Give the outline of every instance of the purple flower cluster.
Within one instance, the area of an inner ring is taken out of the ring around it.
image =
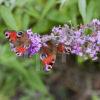
[[[40,49],[42,45],[41,44],[41,40],[40,35],[35,33],[34,35],[31,29],[29,29],[28,31],[27,29],[27,34],[29,38],[30,42],[31,41],[30,45],[28,49],[28,54],[31,56],[38,52]]]
[[[63,43],[66,45],[64,46],[69,45],[71,48],[71,53],[74,54],[75,54],[84,58],[85,59],[93,58],[92,59],[92,60],[96,60],[97,59],[97,55],[100,51],[100,21],[96,19],[93,20],[93,21],[86,25],[80,25],[82,26],[78,29],[77,27],[76,29],[70,28],[66,25],[57,27],[55,27],[52,29],[52,33],[56,36],[60,37],[55,39],[57,40],[55,41],[58,41],[58,43]]]
[[[79,29],[75,31],[74,32],[74,40],[72,44],[72,49],[71,53],[73,53],[77,55],[81,56],[85,59],[92,58],[92,60],[96,60],[97,59],[97,55],[99,51],[100,53],[100,21],[95,19],[96,20],[94,20],[90,23],[86,25],[84,25]]]

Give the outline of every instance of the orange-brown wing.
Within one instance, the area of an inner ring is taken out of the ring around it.
[[[17,32],[15,31],[5,31],[4,33],[6,38],[9,39],[10,42],[15,43],[17,40]]]
[[[64,53],[69,54],[71,51],[71,47],[69,46],[67,46],[61,43],[60,42],[57,46],[57,52],[60,53]]]

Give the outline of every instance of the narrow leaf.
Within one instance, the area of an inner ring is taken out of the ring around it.
[[[88,5],[87,8],[87,21],[86,22],[88,23],[92,20],[94,13],[93,14],[94,10],[95,6],[94,8],[95,4],[94,2],[96,1],[92,0],[91,0]]]
[[[22,25],[23,29],[23,30],[28,28],[28,27],[30,20],[28,15],[26,14],[24,14],[23,19],[23,24],[22,22],[23,27]]]
[[[40,15],[38,11],[32,7],[27,7],[25,10],[26,13],[31,16],[37,19],[41,18],[40,17]]]
[[[83,22],[86,23],[86,0],[78,0],[78,3],[79,11],[83,19]]]
[[[50,25],[49,21],[47,20],[39,20],[37,24],[36,22],[36,24],[32,29],[33,31],[39,33],[44,33],[42,32],[48,31],[48,29]]]
[[[9,8],[4,6],[0,6],[0,15],[3,19],[4,20],[6,25],[12,29],[18,30],[18,28],[16,24],[15,20],[10,9]]]
[[[42,13],[42,17],[40,18],[43,18],[54,5],[55,4],[55,0],[48,0],[46,4]]]

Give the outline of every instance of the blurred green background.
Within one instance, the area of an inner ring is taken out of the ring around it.
[[[53,94],[52,96],[48,90],[49,86],[45,85],[45,83],[42,79],[46,76],[52,75],[53,72],[46,73],[41,70],[39,70],[36,67],[40,66],[40,63],[36,63],[36,61],[39,62],[39,57],[40,56],[36,55],[31,59],[21,58],[17,58],[14,53],[11,52],[10,49],[8,41],[5,39],[4,34],[3,35],[5,29],[20,30],[26,30],[32,27],[32,31],[41,34],[45,34],[50,33],[51,30],[53,26],[62,25],[65,23],[69,23],[76,26],[81,23],[86,23],[90,22],[93,18],[100,18],[100,0],[0,0],[0,100],[55,100]],[[99,100],[96,96],[93,100]]]

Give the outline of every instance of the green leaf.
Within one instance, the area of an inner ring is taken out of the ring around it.
[[[41,18],[45,18],[44,17],[48,12],[55,4],[55,0],[47,0],[47,2],[42,13],[42,14]]]
[[[89,23],[92,19],[94,15],[93,11],[94,13],[94,10],[95,6],[94,8],[95,4],[95,1],[93,0],[91,0],[88,5],[87,8],[87,21],[85,22]]]
[[[100,17],[100,0],[94,0],[96,1],[93,0],[94,2],[95,9],[93,13],[94,16],[92,17],[97,18],[99,19]]]
[[[5,37],[3,33],[4,33],[5,26],[6,28],[5,24],[2,24],[2,27],[0,27],[0,41],[5,41],[3,40]]]
[[[79,11],[83,19],[83,22],[86,23],[86,0],[78,0],[78,3]]]
[[[92,29],[88,28],[87,27],[84,31],[85,34],[88,35],[92,34]]]
[[[28,28],[30,20],[29,16],[26,14],[24,14],[23,16],[23,20],[22,18],[23,22],[22,24],[23,30],[24,30]]]
[[[26,3],[30,1],[31,0],[16,0],[16,5],[21,7],[25,5]]]
[[[99,96],[93,95],[92,98],[92,100],[100,100]]]
[[[10,98],[2,93],[0,93],[0,100],[9,100]]]
[[[77,56],[77,61],[80,65],[81,64],[85,61],[84,60],[81,56]]]
[[[38,11],[34,8],[30,6],[31,7],[28,6],[25,10],[26,13],[31,16],[37,19],[40,19],[40,15]]]
[[[52,21],[60,23],[64,23],[68,20],[68,16],[67,16],[61,12],[60,12],[56,10],[52,10],[49,14],[48,12],[47,18]]]
[[[23,14],[23,10],[19,9],[16,9],[15,13],[14,14],[15,19],[19,30],[20,29],[22,28],[22,24]]]
[[[0,63],[3,65],[8,67],[9,68],[10,68],[15,71],[19,74],[24,78],[24,82],[27,83],[28,86],[32,89],[40,91],[40,92],[45,94],[46,92],[47,94],[47,91],[39,75],[37,74],[39,73],[34,70],[29,71],[28,69],[24,69],[26,68],[22,65],[24,64],[20,62],[22,61],[18,61],[13,55],[12,56],[10,52],[11,52],[8,48],[7,46],[3,46],[1,47],[0,45],[0,51],[1,49],[0,56]]]
[[[6,25],[12,29],[17,30],[18,30],[18,28],[16,24],[15,20],[11,11],[8,7],[2,6],[0,6],[0,15],[3,19],[4,20]]]
[[[33,32],[42,33],[47,31],[49,27],[50,24],[49,21],[44,19],[45,20],[39,20],[37,24],[32,28]]]
[[[4,84],[2,88],[2,91],[3,93],[8,95],[9,96],[14,95],[14,93],[13,89],[15,88],[17,81],[14,75],[9,75],[9,77],[6,77],[6,79],[4,83],[2,84]],[[10,89],[10,93],[9,91]]]

